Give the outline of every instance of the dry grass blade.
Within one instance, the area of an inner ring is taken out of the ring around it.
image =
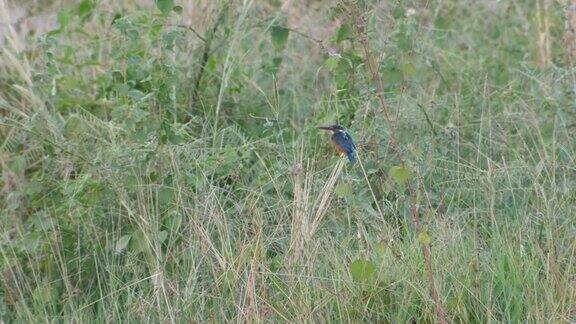
[[[358,161],[362,171],[365,180],[375,204],[377,208],[379,214],[389,236],[393,237],[397,234],[398,230],[399,229],[392,229],[387,223],[384,217],[384,214],[377,199],[365,169],[359,154],[358,155]]]
[[[315,212],[314,219],[311,224],[309,231],[307,234],[307,239],[310,239],[314,234],[318,228],[325,214],[329,204],[334,188],[336,182],[339,177],[344,165],[348,162],[342,157],[334,167],[331,173],[321,191],[314,205]]]
[[[294,197],[292,219],[291,236],[290,251],[292,260],[299,260],[303,252],[303,247],[305,234],[307,231],[308,220],[307,218],[309,190],[308,181],[305,181],[304,186],[302,182],[303,169],[302,164],[298,163],[293,167],[294,183]]]

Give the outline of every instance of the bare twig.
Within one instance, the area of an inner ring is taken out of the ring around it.
[[[428,114],[423,106],[419,103],[417,103],[417,105],[422,111],[425,117],[427,122],[431,129],[433,136],[436,137],[437,135],[436,131],[435,130],[434,126]]]
[[[383,222],[384,220],[384,214],[377,199],[373,189],[371,185],[361,159],[359,154],[357,155],[358,161],[365,179],[368,187],[373,199],[379,213],[382,218]],[[388,232],[391,233],[392,231],[393,230],[388,228]],[[394,232],[397,232],[397,229],[394,229]],[[388,225],[385,223],[384,223],[384,224]]]
[[[206,38],[199,34],[193,27],[181,24],[177,25],[174,26],[177,27],[189,30],[190,31],[203,42],[206,43]]]
[[[366,65],[376,87],[378,100],[388,126],[390,130],[390,145],[403,168],[406,165],[403,153],[398,142],[396,120],[391,118],[391,114],[385,100],[383,84],[375,61],[371,52],[366,31],[366,22],[365,17],[356,13],[352,13],[352,17],[356,17],[356,29],[358,33],[358,38],[365,54]],[[430,286],[430,294],[435,303],[437,316],[440,323],[446,323],[445,314],[439,294],[435,283],[431,257],[430,244],[420,241],[421,249],[425,262],[427,276]],[[417,188],[415,189],[412,183],[408,183],[407,187],[410,197],[410,207],[414,226],[417,232],[421,232],[421,226],[419,218],[419,210],[417,200]]]
[[[222,8],[217,19],[211,29],[204,37],[200,36],[196,31],[189,27],[198,37],[204,41],[204,47],[201,60],[199,69],[192,90],[190,105],[190,110],[193,110],[197,104],[200,84],[205,70],[206,65],[209,59],[211,52],[211,46],[214,38],[219,26],[221,25],[228,9],[228,2]]]

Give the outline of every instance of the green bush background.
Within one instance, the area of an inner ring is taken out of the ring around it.
[[[25,4],[36,14],[55,13],[56,28],[34,33],[6,32],[0,55],[0,235],[0,319],[7,322],[60,321],[100,322],[279,321],[437,322],[419,242],[430,242],[435,279],[449,322],[567,322],[576,321],[576,252],[575,83],[572,67],[564,61],[563,35],[565,6],[554,1],[546,11],[542,1],[345,1],[339,2],[199,1],[189,4],[168,0],[145,2],[86,1]],[[358,141],[361,164],[345,166],[334,188],[323,188],[339,158],[335,157],[327,135],[316,127],[336,123],[344,125]],[[385,97],[398,127],[398,142],[408,165],[398,173],[399,160],[390,147],[390,131],[376,97],[376,88],[366,65],[361,38],[366,37],[384,84]],[[414,230],[404,176],[421,189],[417,198],[423,232]],[[317,200],[327,191],[335,190],[316,231],[309,230],[318,209]],[[538,68],[538,37],[549,37],[551,62]],[[545,18],[550,28],[543,33],[539,27]],[[358,25],[360,16],[366,18],[365,32]]]

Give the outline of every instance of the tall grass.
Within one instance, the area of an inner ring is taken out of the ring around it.
[[[444,316],[448,322],[572,322],[576,320],[575,123],[572,67],[564,62],[562,44],[564,11],[559,4],[544,1],[547,9],[528,2],[424,2],[386,4],[369,2],[295,2],[281,7],[273,1],[201,2],[172,9],[170,1],[117,3],[108,1],[53,4],[59,29],[24,35],[10,19],[10,3],[0,0],[1,16],[7,31],[0,53],[0,188],[0,319],[5,322],[59,321],[129,321],[162,322],[202,321],[293,322],[437,322]],[[359,144],[360,163],[353,165],[334,155],[328,139],[316,127],[336,122],[347,127]],[[537,41],[543,32],[549,45]]]

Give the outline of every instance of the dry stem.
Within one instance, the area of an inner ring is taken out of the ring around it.
[[[377,92],[377,96],[387,124],[390,129],[390,142],[392,149],[397,157],[401,166],[405,168],[405,161],[403,153],[398,143],[396,121],[391,118],[390,112],[385,100],[383,84],[375,62],[371,54],[367,37],[365,30],[366,23],[363,16],[357,15],[357,27],[360,32],[358,36],[363,49],[365,53],[366,64],[375,84]],[[420,242],[421,248],[425,261],[427,276],[430,286],[430,294],[435,303],[438,320],[442,323],[446,323],[445,313],[443,308],[441,299],[435,284],[434,275],[432,264],[430,246],[424,242]],[[412,217],[415,228],[417,232],[421,232],[421,226],[419,218],[419,209],[417,203],[417,189],[414,189],[411,183],[408,183],[407,188],[409,192]]]

